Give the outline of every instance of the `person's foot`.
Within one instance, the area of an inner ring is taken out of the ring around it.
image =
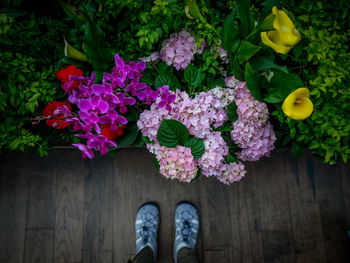
[[[149,246],[153,250],[154,262],[156,261],[158,247],[157,244],[157,233],[159,225],[159,209],[156,203],[149,202],[142,205],[139,209],[136,216],[135,226],[136,234],[136,254],[140,252],[144,247]]]
[[[195,250],[197,236],[199,227],[199,221],[197,209],[190,202],[183,201],[178,204],[176,209],[175,216],[175,226],[176,228],[174,246],[174,250],[173,254],[175,262],[177,262],[177,254],[180,249],[184,247],[188,247]]]

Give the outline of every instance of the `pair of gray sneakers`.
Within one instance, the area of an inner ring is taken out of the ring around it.
[[[176,263],[177,261],[177,254],[180,249],[184,247],[195,249],[196,242],[199,226],[198,212],[194,205],[184,200],[177,205],[175,213],[175,225],[176,229],[173,256]],[[142,205],[137,212],[135,224],[136,236],[136,254],[140,252],[144,247],[149,246],[153,251],[155,263],[158,251],[157,239],[157,235],[159,224],[159,209],[156,203],[150,202]]]

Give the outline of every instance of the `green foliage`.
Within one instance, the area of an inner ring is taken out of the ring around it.
[[[187,141],[189,138],[189,133],[187,128],[183,124],[178,121],[169,119],[163,119],[157,133],[157,138],[160,144],[167,147],[174,148],[178,145],[184,145]]]
[[[31,149],[36,149],[41,156],[47,153],[49,134],[49,129],[40,130],[39,128],[32,125],[29,119],[36,115],[40,115],[44,105],[54,100],[59,98],[61,90],[55,80],[54,69],[54,64],[59,56],[59,53],[63,50],[62,33],[65,29],[64,25],[56,19],[44,16],[40,18],[33,13],[24,16],[22,11],[22,16],[15,18],[7,32],[0,35],[0,114],[1,118],[0,123],[0,152],[9,151],[25,151]]]
[[[350,22],[349,17],[350,3],[346,1],[338,1],[335,6],[332,2],[324,1],[311,2],[305,0],[297,3],[293,1],[284,1],[284,6],[294,13],[296,26],[302,34],[302,45],[297,46],[293,50],[297,73],[301,76],[311,91],[311,99],[314,105],[314,111],[310,118],[303,121],[295,121],[285,117],[282,112],[278,109],[272,113],[280,123],[281,133],[285,136],[279,136],[279,143],[282,147],[286,142],[291,141],[294,153],[301,144],[323,158],[326,163],[334,164],[339,158],[346,162],[350,157],[350,87],[349,83],[350,73],[349,47],[350,35]]]
[[[205,147],[204,142],[202,138],[191,138],[183,145],[186,147],[191,148],[191,152],[193,156],[194,159],[198,159],[203,155],[205,151]]]

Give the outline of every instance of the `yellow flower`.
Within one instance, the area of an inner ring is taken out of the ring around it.
[[[313,110],[313,104],[309,98],[310,94],[309,90],[306,88],[298,88],[298,89],[288,95],[286,99],[284,101],[282,107],[283,112],[288,116],[293,119],[298,120],[302,120],[307,118],[312,114]]]
[[[273,26],[275,30],[265,32],[261,32],[261,37],[262,41],[265,45],[270,47],[275,50],[275,52],[283,54],[287,54],[291,48],[292,48],[299,42],[301,37],[299,31],[295,28],[293,23],[284,11],[279,11],[275,5],[272,9],[272,13],[266,19],[266,20],[274,16]]]

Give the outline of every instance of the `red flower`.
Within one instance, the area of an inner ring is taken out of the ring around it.
[[[119,126],[117,130],[115,131],[111,131],[110,129],[110,125],[106,124],[105,124],[102,129],[101,134],[105,136],[110,140],[115,140],[119,137],[123,135],[124,135],[124,130],[126,127],[126,125]]]
[[[46,119],[46,124],[51,127],[53,127],[57,129],[63,129],[69,126],[71,124],[67,124],[64,119],[55,119],[54,117],[60,118],[64,118],[65,117],[64,114],[59,112],[59,110],[57,111],[55,110],[59,107],[63,107],[63,106],[67,107],[71,112],[71,107],[67,104],[64,102],[53,101],[52,103],[48,103],[44,109],[43,112],[43,116],[48,117],[47,121]]]
[[[68,67],[61,69],[57,74],[56,72],[57,79],[61,80],[62,83],[61,88],[65,91],[70,94],[73,89],[77,89],[79,86],[80,82],[78,81],[73,81],[72,85],[70,87],[69,82],[69,76],[73,75],[76,76],[83,76],[83,72],[80,68],[79,70],[75,65],[69,65]]]

